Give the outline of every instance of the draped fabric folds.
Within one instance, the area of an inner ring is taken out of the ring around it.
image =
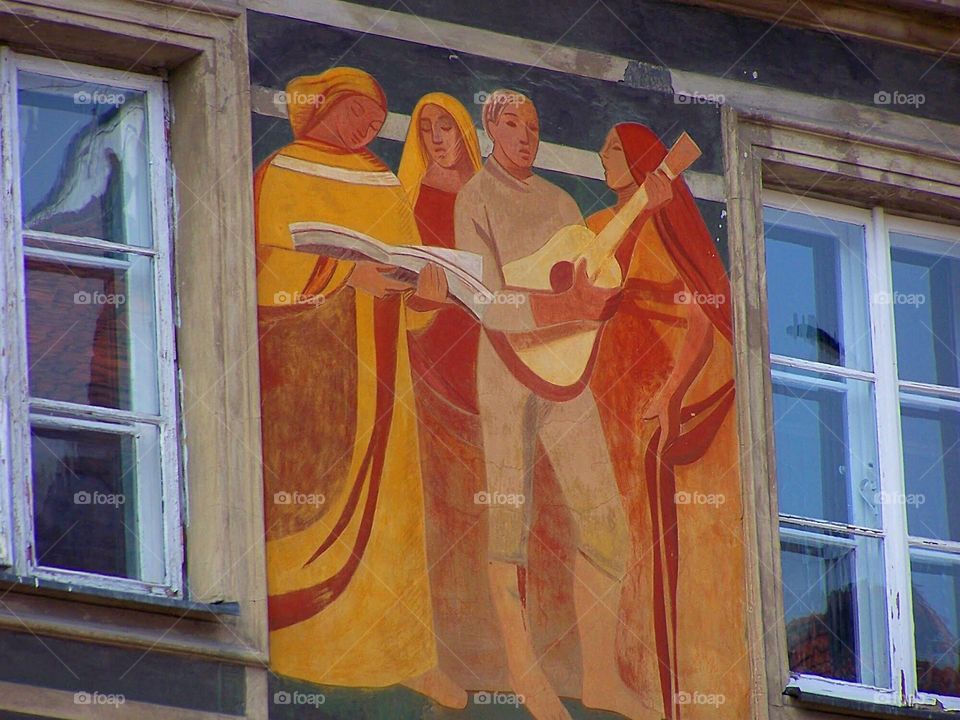
[[[742,553],[737,438],[733,411],[734,392],[728,276],[684,180],[673,182],[673,198],[663,207],[637,220],[616,255],[625,275],[625,296],[618,313],[604,327],[591,386],[596,394],[618,480],[627,505],[635,556],[626,584],[622,613],[630,632],[621,632],[618,644],[622,671],[628,682],[640,692],[659,699],[667,719],[712,717],[717,709],[677,703],[684,692],[723,692],[730,717],[748,716],[748,678],[728,673],[729,659],[742,653],[744,635],[742,596],[737,593],[719,594],[708,583],[723,567],[732,586],[741,587]],[[693,304],[678,299],[681,293],[697,294],[714,334],[713,349],[682,400],[680,435],[660,453],[661,426],[657,420],[642,417],[677,363]],[[623,123],[615,127],[635,181],[640,184],[668,152],[653,132],[637,123]],[[614,217],[613,208],[594,213],[586,223],[597,233]],[[711,499],[713,504],[690,502],[690,498]],[[713,687],[723,675],[722,687]],[[709,592],[711,603],[701,601]]]
[[[425,529],[416,423],[405,329],[414,316],[401,295],[379,300],[345,285],[352,264],[294,251],[288,225],[296,221],[320,221],[347,226],[391,244],[417,244],[418,236],[413,213],[396,177],[378,158],[364,150],[349,152],[310,140],[308,132],[337,97],[355,93],[383,102],[382,91],[366,73],[340,68],[288,86],[291,122],[296,140],[266,160],[255,176],[262,413],[271,661],[274,672],[314,682],[350,686],[387,686],[419,675],[436,664],[424,539]]]

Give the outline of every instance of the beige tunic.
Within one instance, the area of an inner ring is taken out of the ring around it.
[[[584,223],[577,204],[568,193],[539,176],[533,175],[522,181],[510,175],[491,157],[480,171],[464,185],[458,194],[455,209],[455,240],[457,248],[480,254],[483,259],[484,284],[494,292],[502,291],[505,285],[502,270],[504,265],[533,253],[545,244],[556,232],[565,226]],[[515,303],[495,303],[487,308],[483,320],[485,327],[510,332],[530,331],[535,327],[528,301]]]
[[[625,516],[594,397],[589,388],[566,403],[543,399],[516,379],[494,350],[485,333],[480,336],[477,364],[478,403],[483,436],[489,525],[489,553],[492,560],[524,565],[526,561],[534,489],[532,483],[537,440],[543,444],[578,528],[578,542],[581,552],[602,570],[618,580],[623,577],[629,550],[629,539]],[[483,257],[484,283],[495,292],[516,292],[504,286],[502,266],[538,251],[561,227],[584,223],[576,203],[566,192],[537,175],[518,181],[491,158],[480,172],[463,187],[457,197],[455,215],[456,247],[478,253]],[[528,300],[518,304],[496,303],[489,305],[482,321],[486,328],[516,333],[536,329]]]

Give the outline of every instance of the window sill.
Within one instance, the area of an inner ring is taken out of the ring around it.
[[[199,620],[216,621],[225,617],[236,617],[240,615],[240,608],[237,602],[201,603],[181,598],[171,598],[144,594],[87,587],[41,578],[20,576],[13,573],[0,571],[0,588],[9,592],[43,596],[59,599],[67,599],[86,604],[128,609]]]
[[[828,710],[835,713],[864,718],[906,718],[918,720],[943,720],[947,718],[960,718],[960,712],[934,708],[893,706],[804,691],[792,686],[784,690],[784,695],[794,700],[797,705],[813,710]]]

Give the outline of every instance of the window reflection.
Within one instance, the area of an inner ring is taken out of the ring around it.
[[[151,245],[148,152],[145,93],[30,73],[18,73],[18,121],[20,145],[20,182],[23,224],[26,229],[95,238],[144,247]]]

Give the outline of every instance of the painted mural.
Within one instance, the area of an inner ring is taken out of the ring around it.
[[[378,699],[382,717],[404,717],[377,688],[405,687],[451,717],[611,718],[747,718],[748,680],[729,284],[723,262],[682,173],[703,150],[678,128],[663,138],[630,116],[609,121],[598,153],[611,203],[591,212],[537,169],[542,128],[535,91],[476,86],[472,97],[425,90],[413,107],[392,107],[373,73],[341,65],[290,80],[283,95],[293,139],[262,160],[254,179],[271,666],[283,678]],[[391,112],[410,119],[398,164],[391,166],[372,150]]]

